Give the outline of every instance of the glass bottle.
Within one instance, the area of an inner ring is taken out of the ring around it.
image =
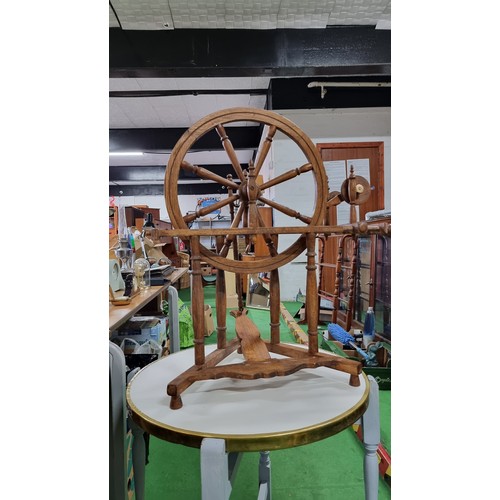
[[[374,342],[375,332],[375,316],[374,312],[373,307],[369,306],[366,313],[364,321],[363,332],[363,344],[366,349],[370,343]]]

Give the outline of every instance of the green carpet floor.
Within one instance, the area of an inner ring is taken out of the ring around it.
[[[364,452],[361,442],[350,428],[338,434],[318,442],[293,448],[270,452],[272,476],[272,495],[274,500],[288,499],[305,500],[360,500],[364,498],[363,459]],[[146,468],[146,500],[197,500],[201,498],[200,457],[200,449],[185,447],[150,437],[149,462]],[[231,494],[231,500],[255,500],[258,492],[258,471],[259,453],[244,453]],[[381,437],[385,447],[390,451],[390,391],[380,391]],[[258,326],[263,338],[269,339],[269,314],[266,310],[248,309],[250,318]],[[215,286],[204,287],[205,303],[215,308]],[[295,342],[295,338],[289,330],[285,323],[281,321],[280,335],[283,342]],[[379,483],[379,500],[390,499],[390,487],[380,478]],[[234,318],[228,315],[227,323],[229,339],[234,337]],[[184,289],[179,292],[179,298],[186,303],[190,302],[190,289]],[[297,311],[297,303],[285,303],[284,304],[293,316]],[[215,333],[206,339],[207,344],[217,342]]]

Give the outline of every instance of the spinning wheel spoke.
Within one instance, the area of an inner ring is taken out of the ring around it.
[[[296,211],[278,203],[267,199],[261,196],[260,195],[259,200],[277,210],[291,217],[298,219],[307,224],[311,224],[312,218],[304,215],[303,215]]]
[[[181,166],[183,169],[191,172],[203,179],[212,180],[216,182],[234,190],[238,190],[239,185],[235,183],[228,179],[218,175],[208,170],[198,166],[193,165],[186,161],[182,161]]]
[[[237,235],[227,235],[224,241],[224,243],[219,253],[219,256],[226,257],[230,248],[231,244],[235,239]],[[233,221],[230,228],[237,228],[242,218],[244,211],[244,205],[242,204],[239,208]]]
[[[265,233],[262,235],[268,247],[271,258],[272,257],[276,256],[278,253],[273,240],[269,234]],[[260,227],[266,227],[266,225],[260,212],[258,210],[257,212],[257,216]]]
[[[259,174],[265,159],[266,158],[272,144],[273,138],[277,130],[276,126],[273,125],[269,127],[268,134],[266,138],[256,162],[255,167],[255,177]]]
[[[308,163],[303,165],[299,168],[286,172],[260,185],[260,189],[263,191],[271,187],[282,183],[286,181],[294,178],[303,173],[313,170],[313,167],[311,163]]]
[[[201,208],[197,208],[194,214],[187,215],[183,217],[184,221],[187,223],[194,221],[197,217],[202,217],[231,203],[239,199],[239,195],[235,194],[237,195],[232,195],[225,199],[215,203],[207,207]]]
[[[244,174],[231,142],[228,137],[224,128],[221,124],[216,125],[216,130],[221,139],[224,148],[231,162],[236,173],[241,181],[244,181]]]
[[[243,222],[242,226],[247,229],[249,226],[248,202],[243,202],[244,209],[243,214]],[[245,244],[246,246],[245,251],[247,254],[250,250],[250,239],[249,235],[245,235]]]

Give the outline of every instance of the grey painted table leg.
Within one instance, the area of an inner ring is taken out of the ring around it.
[[[127,497],[127,480],[126,475],[127,465],[125,449],[126,427],[125,391],[126,381],[125,375],[126,367],[124,354],[120,348],[112,342],[109,342],[109,397],[110,401],[109,418],[109,500],[122,500]]]
[[[132,449],[132,459],[134,474],[135,496],[136,500],[144,500],[145,496],[145,470],[146,466],[145,462],[146,454],[145,440],[144,436],[145,432],[129,417],[129,425],[133,436]]]
[[[259,469],[259,487],[258,500],[271,500],[271,464],[269,451],[260,452]]]
[[[173,286],[169,286],[168,289],[169,320],[170,351],[171,353],[178,352],[180,349],[179,316],[178,301],[178,294],[177,289]]]
[[[146,455],[145,436],[145,431],[136,424],[130,416],[128,418],[128,424],[132,433],[132,462],[134,473],[135,496],[136,500],[144,500],[145,496]],[[127,374],[127,384],[135,375],[140,369],[136,368]]]
[[[380,441],[380,426],[379,403],[379,390],[378,385],[373,376],[369,375],[370,386],[369,401],[368,407],[362,418],[363,442],[365,450],[364,465],[365,500],[378,500],[378,491],[379,473],[378,466],[377,451]]]
[[[225,448],[225,442],[223,439],[209,438],[203,438],[200,449],[202,493],[202,500],[228,500],[241,458],[242,453],[226,453]]]

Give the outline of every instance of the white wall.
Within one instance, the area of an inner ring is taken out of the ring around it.
[[[115,206],[122,205],[126,206],[137,205],[146,205],[152,208],[159,208],[161,220],[169,221],[170,219],[167,213],[164,195],[159,196],[115,196],[114,200]],[[179,206],[182,214],[193,211],[196,209],[198,198],[210,197],[212,195],[179,195],[178,200]],[[229,207],[222,207],[221,215],[230,217]],[[224,199],[225,195],[214,194],[213,196],[219,196]]]
[[[384,141],[384,169],[385,209],[390,211],[391,183],[391,153],[390,108],[367,108],[365,109],[319,110],[301,110],[279,111],[282,115],[288,118],[301,128],[311,139],[314,144],[328,142],[361,142]],[[274,195],[277,201],[309,216],[314,202],[314,184],[311,177],[304,174],[276,188]],[[301,165],[302,155],[293,141],[280,134],[273,142],[271,169],[274,177]],[[281,300],[293,300],[299,289],[305,293],[306,275],[305,265],[306,261],[305,253],[280,269]],[[290,218],[274,210],[274,226],[300,226],[301,222]],[[280,235],[278,248],[280,252],[291,244],[297,237],[290,235]]]

